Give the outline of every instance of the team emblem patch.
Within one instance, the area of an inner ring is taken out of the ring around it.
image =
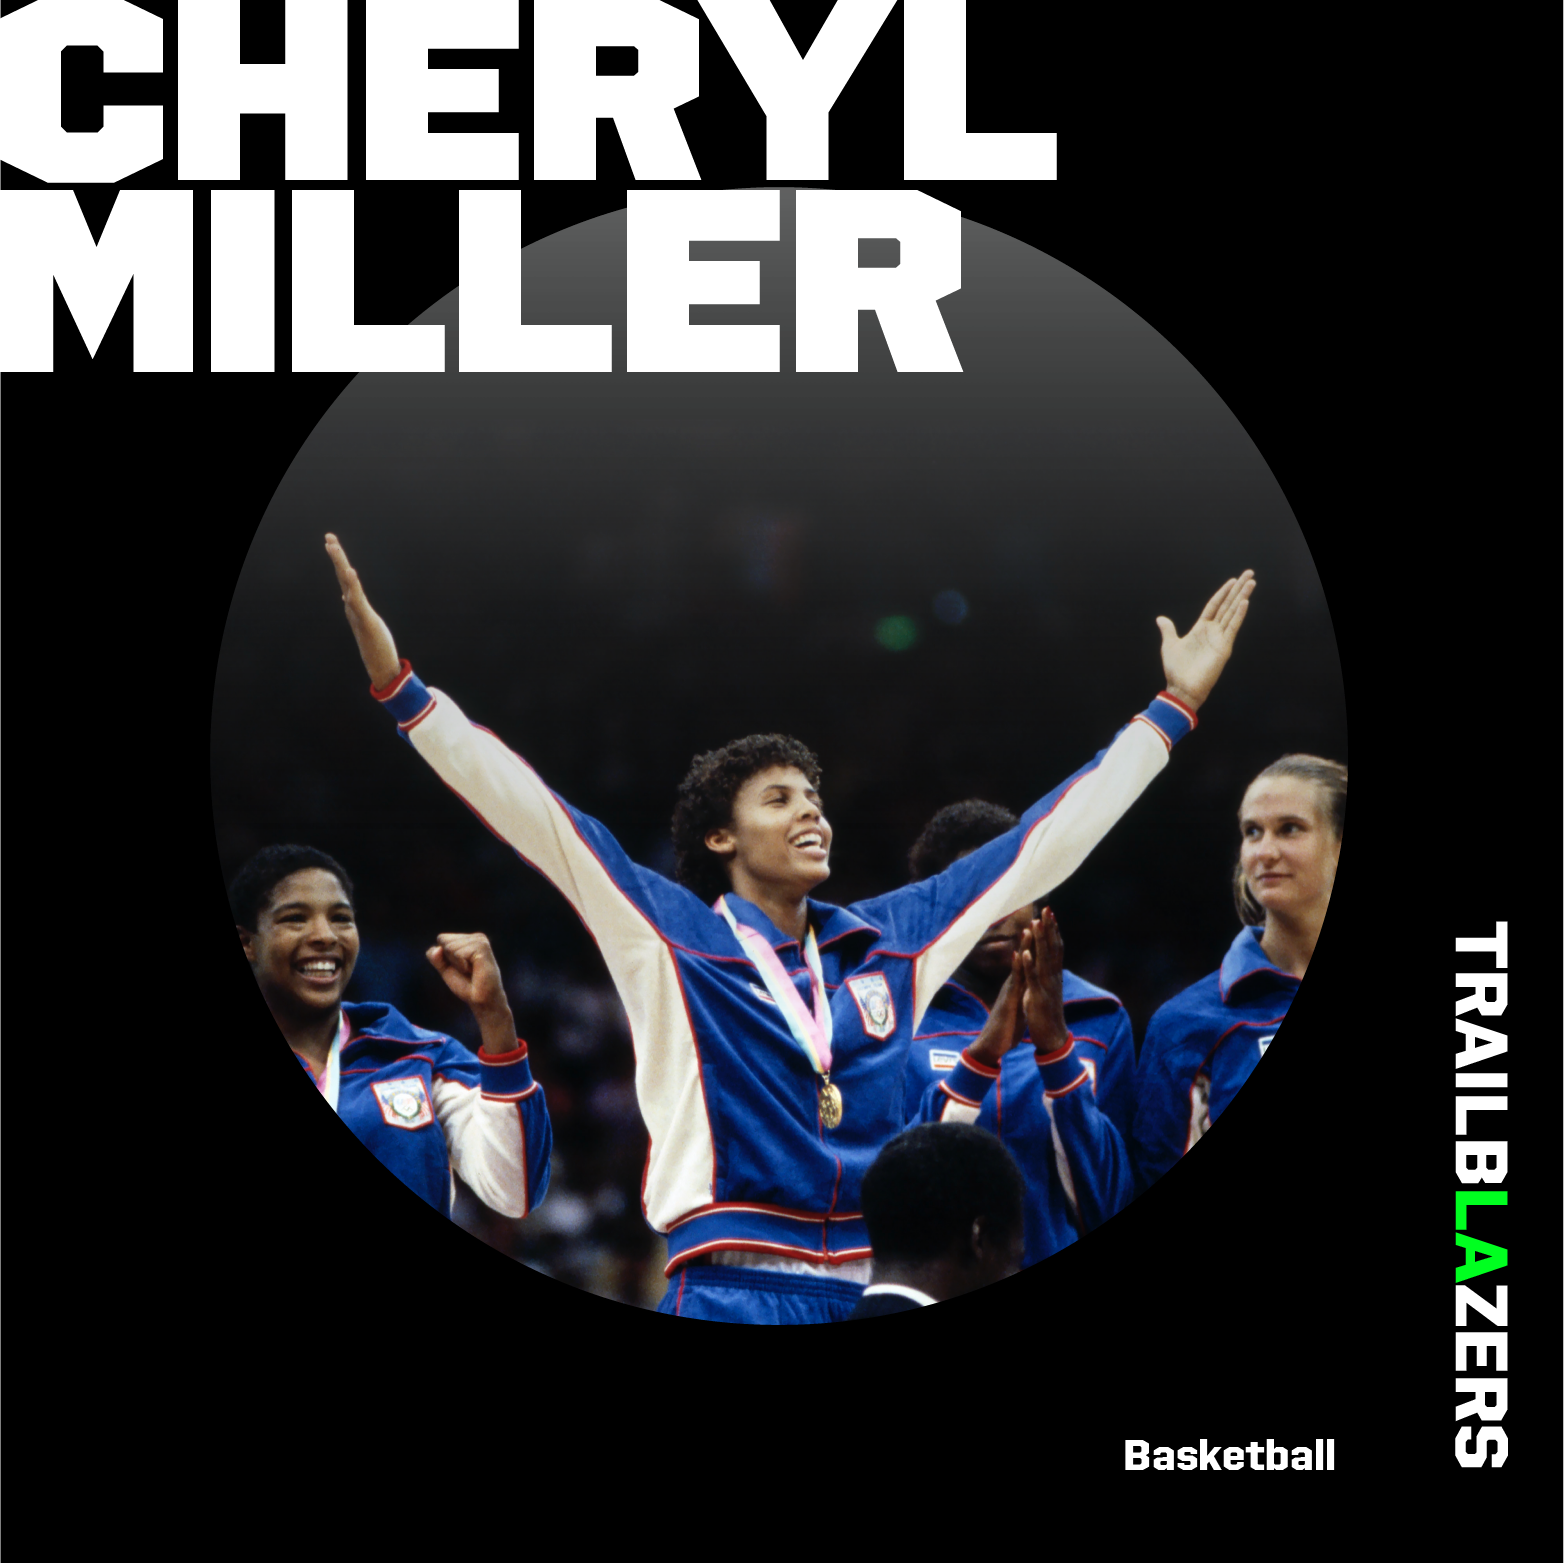
[[[893,1000],[886,978],[880,973],[848,978],[847,985],[859,1010],[866,1034],[878,1039],[888,1038],[897,1027]]]
[[[393,1126],[413,1130],[426,1126],[433,1121],[433,1110],[422,1077],[416,1077],[371,1083],[386,1123]]]

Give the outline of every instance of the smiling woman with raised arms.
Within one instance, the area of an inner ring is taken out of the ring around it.
[[[1311,960],[1330,899],[1342,846],[1347,792],[1347,767],[1312,755],[1284,755],[1258,775],[1246,790],[1239,813],[1240,851],[1233,878],[1234,900],[1243,926],[1218,970],[1171,999],[1151,1019],[1138,1063],[1133,1154],[1142,1188],[1160,1177],[1204,1135],[1263,1056],[1287,1012]]]
[[[1016,827],[930,879],[846,908],[811,899],[830,874],[831,828],[822,808],[820,764],[801,742],[774,734],[746,738],[696,758],[680,790],[673,826],[679,884],[633,863],[603,825],[568,806],[495,736],[470,722],[446,693],[426,688],[403,660],[335,536],[327,537],[346,612],[373,689],[410,743],[487,825],[560,890],[594,936],[626,1010],[636,1051],[636,1091],[650,1140],[643,1184],[644,1215],[668,1239],[670,1285],[660,1311],[728,1322],[811,1323],[846,1318],[861,1291],[871,1251],[859,1206],[860,1182],[880,1147],[901,1130],[905,1050],[928,1002],[996,919],[1045,895],[1072,872],[1166,763],[1226,664],[1255,583],[1249,572],[1219,588],[1187,636],[1159,618],[1166,689],[1105,750],[1028,810]]]

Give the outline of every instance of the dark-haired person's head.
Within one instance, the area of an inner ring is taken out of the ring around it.
[[[821,810],[819,791],[821,772],[818,758],[800,741],[782,734],[749,735],[695,758],[679,790],[672,826],[677,879],[709,903],[732,888],[741,894],[759,884],[806,894],[829,876],[830,827]]]
[[[1015,827],[1020,822],[1013,812],[999,805],[976,799],[969,799],[943,807],[930,819],[909,852],[908,865],[912,880],[923,880],[941,872],[959,859]]]
[[[1012,1155],[996,1137],[969,1124],[920,1124],[899,1134],[882,1148],[862,1184],[861,1206],[873,1253],[873,1281],[909,1285],[939,1302],[1019,1272],[1024,1250],[1024,1183]]]
[[[931,818],[909,852],[908,867],[914,881],[932,877],[967,855],[1016,827],[1019,818],[1006,807],[972,798],[943,807]],[[964,959],[958,974],[990,1000],[1010,972],[1013,954],[1036,909],[1023,907],[996,921]]]
[[[305,845],[287,844],[263,847],[235,874],[228,891],[242,946],[267,1003],[280,1022],[305,1020],[332,1012],[341,1001],[360,951],[352,882],[343,867],[325,852]]]

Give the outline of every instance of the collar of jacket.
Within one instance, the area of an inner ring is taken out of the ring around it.
[[[423,1045],[444,1039],[444,1034],[417,1027],[391,1005],[377,1001],[344,1003],[342,1007],[349,1019],[352,1034],[344,1047],[352,1047],[365,1040],[389,1041],[409,1046]]]
[[[840,940],[856,935],[865,936],[871,939],[879,937],[881,930],[841,907],[812,900],[807,902],[809,922],[814,926],[818,945],[823,948]],[[781,931],[761,909],[730,890],[725,900],[736,919],[762,934],[780,954],[784,950],[799,951],[799,941]]]
[[[1261,928],[1250,926],[1244,928],[1232,943],[1220,967],[1219,980],[1222,1002],[1229,1003],[1244,1001],[1251,993],[1267,987],[1297,987],[1299,978],[1274,966],[1266,955],[1260,941]]]

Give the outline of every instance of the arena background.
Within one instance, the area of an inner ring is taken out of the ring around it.
[[[1228,890],[1238,800],[1250,775],[1288,749],[1347,759],[1345,705],[1330,617],[1305,541],[1264,460],[1216,394],[1169,344],[1092,282],[1025,245],[966,221],[962,290],[941,304],[964,374],[896,375],[873,317],[863,317],[859,375],[359,376],[333,407],[294,463],[261,524],[233,600],[213,697],[213,809],[224,874],[266,841],[306,840],[340,857],[358,883],[364,948],[350,997],[377,997],[476,1046],[475,1028],[421,956],[436,931],[481,928],[492,937],[556,1127],[554,1182],[545,1204],[522,1224],[495,1218],[464,1193],[458,1216],[472,1232],[536,1269],[603,1295],[649,1306],[661,1292],[661,1244],[642,1223],[637,1196],[645,1146],[624,1019],[591,940],[559,897],[456,802],[371,703],[319,538],[336,529],[414,666],[525,755],[560,794],[607,823],[636,859],[668,872],[667,818],[690,755],[748,731],[788,730],[818,751],[836,840],[828,899],[847,902],[904,881],[906,849],[935,808],[978,795],[1021,809],[1085,761],[1160,687],[1156,614],[1186,628],[1220,580],[1250,566],[1261,582],[1237,651],[1194,736],[1080,872],[1053,896],[1073,969],[1121,994],[1140,1039],[1153,1008],[1216,965],[1237,927]],[[587,222],[523,252],[528,319],[612,322],[623,368],[624,217]],[[695,309],[695,322],[779,322],[784,369],[791,363],[790,198],[780,246],[697,246],[695,257],[761,261],[760,309]],[[423,317],[444,322],[455,355],[456,296]]]

